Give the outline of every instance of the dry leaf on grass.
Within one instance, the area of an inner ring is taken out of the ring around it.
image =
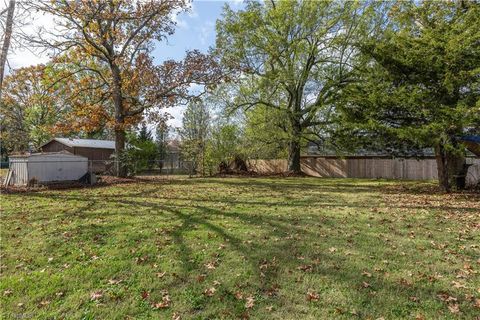
[[[319,294],[314,291],[308,291],[307,294],[307,301],[318,301],[319,299]]]
[[[209,297],[213,296],[215,294],[216,290],[216,288],[214,287],[209,288],[205,289],[204,294],[205,295]]]
[[[94,301],[101,299],[103,296],[103,292],[101,291],[94,291],[96,292],[92,292],[90,296],[90,299]]]
[[[457,303],[453,303],[448,306],[449,311],[454,314],[456,314],[460,312],[459,305]]]
[[[372,274],[366,271],[363,271],[362,274],[364,276],[368,277],[368,278],[372,277]]]
[[[312,265],[302,265],[298,267],[297,268],[297,269],[305,272],[311,272],[313,269]]]
[[[245,307],[248,309],[250,309],[254,307],[254,301],[255,301],[253,297],[252,296],[248,296],[246,299]]]
[[[162,297],[162,301],[152,304],[152,307],[156,309],[162,309],[170,307],[171,301],[169,295],[165,295]]]

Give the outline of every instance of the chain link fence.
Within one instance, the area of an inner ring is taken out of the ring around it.
[[[104,175],[113,176],[117,175],[118,166],[125,166],[129,175],[134,176],[139,176],[148,175],[152,176],[159,175],[157,176],[166,175],[190,175],[194,174],[194,166],[192,161],[186,161],[180,160],[176,161],[162,160],[140,160],[130,161],[127,163],[122,163],[115,160],[89,160],[88,172],[98,175]]]

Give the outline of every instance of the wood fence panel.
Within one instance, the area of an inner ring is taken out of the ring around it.
[[[432,158],[416,160],[418,159],[363,158],[359,157],[345,158],[329,157],[303,156],[301,159],[301,168],[308,175],[320,177],[345,178],[366,178],[375,179],[379,178],[392,179],[419,180],[433,180],[438,179],[436,161]],[[282,173],[287,171],[287,161],[284,159],[275,159],[271,160],[248,160],[247,164],[250,170],[265,174],[275,174]],[[474,184],[480,182],[480,159],[472,158],[468,158],[467,163],[473,164],[469,169],[467,176],[467,184]]]

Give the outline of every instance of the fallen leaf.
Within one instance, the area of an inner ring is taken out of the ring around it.
[[[236,299],[241,300],[243,299],[243,294],[241,292],[237,291],[234,295],[235,295]]]
[[[456,314],[460,312],[459,305],[457,303],[453,303],[453,304],[448,305],[448,309],[449,309],[451,313]]]
[[[180,314],[179,314],[175,312],[174,312],[172,316],[172,320],[181,320],[181,318]]]
[[[307,294],[307,301],[318,301],[319,299],[319,294],[313,291],[308,291]]]
[[[103,295],[102,291],[96,291],[92,293],[91,292],[90,299],[96,301],[94,300],[98,300],[103,297]]]
[[[246,299],[245,307],[248,309],[250,309],[254,307],[254,298],[252,296],[248,296]]]
[[[270,312],[273,310],[273,306],[267,306],[265,309]]]
[[[475,301],[474,305],[475,307],[480,309],[480,298],[476,298]]]
[[[152,307],[156,309],[161,309],[168,308],[170,305],[171,301],[169,295],[164,295],[161,302],[159,302],[152,304]]]
[[[364,288],[368,288],[372,286],[367,282],[362,282],[362,287]]]
[[[155,277],[162,278],[165,276],[166,272],[158,272],[154,274],[157,276]]]
[[[362,275],[368,277],[369,279],[372,275],[372,274],[366,271],[364,271],[363,270]]]
[[[214,295],[216,291],[216,288],[214,287],[209,288],[205,289],[204,294],[205,295],[210,297]]]
[[[466,289],[467,288],[465,284],[455,281],[450,282],[452,283],[453,287],[458,288],[462,288]]]
[[[4,296],[8,296],[12,294],[14,292],[10,289],[8,289],[4,291],[3,294]]]
[[[39,303],[39,307],[43,307],[49,305],[50,303],[50,301],[48,300],[43,300]]]
[[[202,275],[198,275],[197,278],[197,282],[201,283],[202,282],[205,280],[206,276],[205,274],[200,274]]]
[[[456,302],[457,300],[457,298],[451,296],[446,293],[441,293],[436,296],[440,299],[440,300],[448,303],[452,302]]]
[[[337,251],[338,250],[334,247],[330,247],[329,249],[329,253],[330,251],[332,253]]]
[[[311,272],[313,269],[312,265],[302,265],[298,267],[297,268],[297,269],[305,272]]]
[[[114,285],[118,284],[122,282],[122,280],[113,279],[109,279],[108,282],[109,284]]]
[[[148,298],[150,295],[148,291],[143,291],[141,294],[142,299],[144,300],[148,299]]]

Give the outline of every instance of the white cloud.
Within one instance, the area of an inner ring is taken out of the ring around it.
[[[176,23],[176,25],[178,28],[187,30],[189,29],[189,25],[186,21],[182,19],[177,15],[175,16],[174,16],[172,20]]]
[[[200,43],[203,45],[205,45],[209,43],[208,39],[211,36],[215,33],[215,24],[213,21],[209,20],[208,20],[200,27],[199,34]]]
[[[173,107],[166,110],[172,117],[172,119],[169,119],[167,122],[169,126],[175,129],[182,126],[183,113],[184,113],[186,107],[184,106],[175,106],[177,107]]]
[[[245,0],[229,0],[231,1],[227,1],[233,4],[233,6],[237,6],[235,7],[242,5],[244,1]]]

